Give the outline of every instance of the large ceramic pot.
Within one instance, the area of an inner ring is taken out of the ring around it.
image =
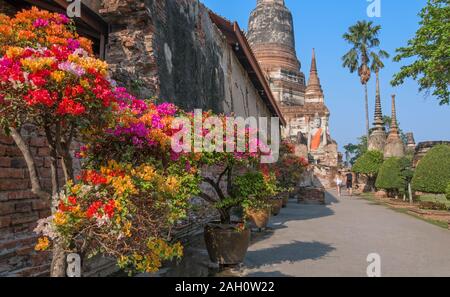
[[[246,228],[243,230],[238,230],[235,223],[231,225],[221,224],[218,222],[214,222],[206,225],[204,231],[204,236],[207,249],[210,258],[212,262],[222,265],[236,265],[243,262],[249,246],[251,233],[250,229]]]
[[[282,200],[282,208],[286,208],[288,204],[289,200],[289,192],[284,192],[280,194],[280,196]]]
[[[283,203],[282,199],[272,199],[271,202],[272,208],[271,206],[271,211],[273,216],[277,216],[280,212],[282,208],[282,203]]]
[[[270,217],[270,209],[257,209],[259,210],[248,209],[246,213],[251,225],[251,227],[261,229],[266,228],[268,224]]]

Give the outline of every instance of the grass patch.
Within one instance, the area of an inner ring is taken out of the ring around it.
[[[450,207],[450,200],[446,199],[445,195],[443,194],[438,195],[430,194],[426,194],[418,197],[417,201],[426,202],[430,202],[441,203],[445,204],[449,209]]]
[[[425,218],[415,214],[408,212],[410,211],[406,208],[397,208],[393,207],[388,204],[376,199],[374,193],[363,193],[359,196],[375,205],[382,205],[398,213],[400,213],[408,215],[421,220],[442,228],[447,230],[448,228],[448,223],[442,221],[430,219]],[[434,195],[426,195],[423,196],[434,199]],[[448,203],[449,201],[445,197],[444,195],[443,198],[447,200]],[[428,200],[431,201],[435,201],[433,200]]]

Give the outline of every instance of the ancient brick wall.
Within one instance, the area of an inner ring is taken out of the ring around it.
[[[236,58],[231,48],[226,42],[224,37],[210,19],[207,8],[197,1],[191,0],[148,0],[140,2],[129,0],[103,0],[100,13],[111,25],[107,55],[107,60],[111,67],[114,78],[120,83],[128,87],[132,92],[141,97],[148,98],[155,96],[173,102],[187,110],[191,110],[195,108],[210,109],[216,112],[236,112],[240,115],[269,115],[268,109],[251,83],[245,70]]]

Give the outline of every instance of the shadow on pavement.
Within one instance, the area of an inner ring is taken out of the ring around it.
[[[328,244],[317,242],[308,242],[294,241],[290,243],[278,245],[265,249],[254,251],[249,251],[246,258],[245,265],[248,269],[258,268],[262,266],[278,264],[285,262],[293,263],[305,260],[313,260],[321,258],[336,249]]]

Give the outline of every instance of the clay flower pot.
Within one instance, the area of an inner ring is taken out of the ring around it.
[[[286,208],[288,204],[289,200],[289,192],[284,192],[280,194],[280,196],[282,199],[282,208]]]
[[[250,209],[248,210],[247,210],[246,214],[251,224],[251,227],[262,229],[267,227],[270,217],[270,209],[268,210],[264,209],[252,210],[254,209]]]
[[[251,233],[250,229],[246,228],[243,230],[238,230],[236,224],[228,225],[224,224],[220,224],[220,222],[213,222],[206,225],[204,231],[204,237],[208,253],[211,261],[223,265],[236,265],[243,262],[249,246]]]
[[[277,216],[280,212],[282,208],[283,200],[281,199],[272,199],[270,202],[272,206],[271,211],[273,216]]]

